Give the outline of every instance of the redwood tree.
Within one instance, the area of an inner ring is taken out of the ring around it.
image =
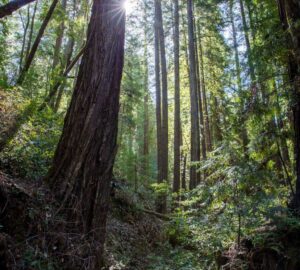
[[[52,167],[49,172],[47,179],[55,195],[62,205],[71,220],[78,222],[84,233],[93,238],[92,243],[97,243],[93,250],[95,250],[95,266],[91,269],[99,269],[105,236],[107,215],[109,204],[110,185],[117,146],[116,144],[118,124],[120,86],[122,75],[124,56],[125,15],[121,0],[93,0],[91,20],[88,28],[87,41],[71,103],[66,116],[62,135],[56,151]]]
[[[292,207],[298,210],[298,213],[300,213],[300,27],[299,23],[300,17],[300,5],[299,1],[293,0],[277,0],[281,22],[283,27],[284,31],[288,31],[287,41],[288,47],[290,51],[288,62],[289,74],[290,80],[292,84],[292,91],[291,95],[293,100],[291,101],[292,106],[294,130],[294,149],[296,168],[296,192],[293,199]]]
[[[199,126],[198,101],[197,88],[196,61],[195,42],[194,26],[193,17],[193,4],[192,0],[188,0],[187,3],[188,28],[188,33],[189,39],[188,43],[189,55],[189,69],[190,89],[191,111],[191,162],[199,162],[200,158],[200,147]],[[200,175],[197,171],[195,166],[191,166],[190,177],[190,189],[194,189],[199,181]]]
[[[174,173],[173,188],[173,192],[179,192],[180,186],[180,155],[181,133],[180,108],[180,56],[179,25],[179,0],[174,0],[174,68],[175,90],[175,96],[174,125]]]

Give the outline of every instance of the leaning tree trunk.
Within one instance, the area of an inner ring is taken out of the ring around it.
[[[7,16],[12,14],[13,12],[30,3],[36,1],[34,0],[13,0],[8,3],[0,7],[0,19]]]
[[[85,234],[93,238],[93,243],[99,243],[93,248],[95,251],[96,263],[93,269],[100,269],[100,259],[102,254],[106,228],[106,221],[109,204],[110,183],[117,147],[116,143],[117,139],[120,86],[123,68],[125,29],[125,14],[120,0],[93,0],[91,20],[89,25],[86,49],[84,53],[70,106],[67,113],[61,138],[56,151],[52,167],[49,172],[47,180],[55,195],[62,205],[62,209],[72,209],[67,211],[69,219],[78,221]]]
[[[58,3],[58,0],[53,0],[53,1],[48,11],[44,20],[43,21],[36,38],[31,49],[29,54],[26,60],[24,67],[23,67],[17,82],[17,84],[21,85],[23,82],[26,74],[31,66],[38,48],[41,40],[48,25],[50,21],[56,7]]]

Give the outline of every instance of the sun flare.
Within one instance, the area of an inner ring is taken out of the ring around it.
[[[123,8],[125,9],[126,13],[128,13],[128,14],[132,12],[134,7],[133,6],[132,0],[125,0],[123,4]]]

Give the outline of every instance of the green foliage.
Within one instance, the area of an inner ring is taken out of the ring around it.
[[[169,194],[169,189],[170,191],[168,183],[164,182],[162,183],[155,183],[151,185],[151,186],[156,194],[162,196],[162,195],[166,195]]]
[[[17,135],[10,143],[6,149],[0,155],[1,166],[8,170],[13,174],[32,179],[38,179],[46,175],[52,160],[56,146],[60,137],[63,121],[61,116],[54,113],[49,109],[35,114],[29,121],[23,124]]]

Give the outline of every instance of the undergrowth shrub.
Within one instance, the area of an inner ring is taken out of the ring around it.
[[[40,112],[36,113],[27,122],[23,124],[15,138],[11,141],[4,151],[0,155],[0,164],[3,169],[14,175],[34,179],[38,179],[46,174],[52,160],[56,146],[60,136],[63,123],[63,118],[61,115],[53,113],[49,108]]]

